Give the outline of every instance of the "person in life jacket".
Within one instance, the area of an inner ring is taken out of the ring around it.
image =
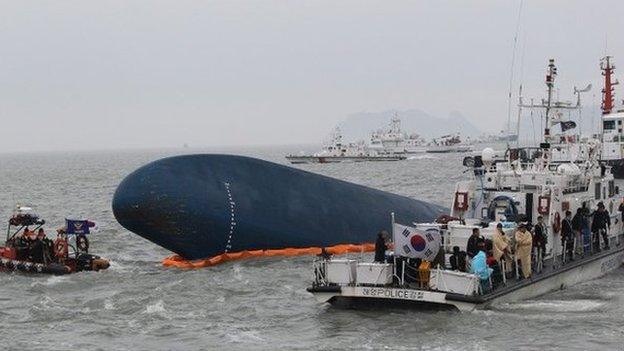
[[[54,243],[54,249],[55,255],[57,258],[59,262],[63,263],[64,261],[68,256],[68,243],[65,234],[59,233]]]
[[[525,279],[530,278],[532,273],[531,266],[531,253],[533,244],[532,243],[532,237],[531,233],[527,230],[525,224],[520,224],[517,231],[515,232],[516,246],[516,259],[521,261],[522,274]]]

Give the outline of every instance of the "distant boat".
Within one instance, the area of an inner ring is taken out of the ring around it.
[[[513,142],[517,141],[518,137],[518,135],[514,133],[510,132],[504,132],[504,131],[497,137],[497,141],[502,142]]]
[[[461,137],[458,132],[457,134],[453,134],[445,135],[435,139],[427,146],[426,151],[428,153],[440,153],[463,152],[468,152],[473,150],[473,145],[465,143],[461,139]]]
[[[381,161],[398,161],[406,159],[405,155],[396,153],[381,152],[377,150],[369,148],[363,142],[343,144],[341,130],[337,127],[331,135],[329,142],[326,143],[320,152],[310,155],[289,155],[285,158],[293,164],[310,163],[327,163],[350,162]]]

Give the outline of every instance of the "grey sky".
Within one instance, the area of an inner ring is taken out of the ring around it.
[[[498,131],[506,121],[510,62],[519,1],[207,1],[4,1],[0,2],[0,121],[3,125],[0,151],[118,148],[193,145],[277,144],[318,142],[338,122],[351,112],[417,108],[441,116],[458,109],[484,131]],[[516,64],[516,83],[522,70],[526,96],[540,97],[547,58],[554,57],[559,65],[561,96],[568,96],[574,84],[594,83],[593,95],[598,103],[600,82],[598,59],[605,54],[605,37],[608,33],[608,52],[624,65],[624,39],[621,33],[624,1],[524,1]],[[624,98],[624,86],[617,90],[617,98]],[[616,74],[624,80],[624,71],[618,70]]]

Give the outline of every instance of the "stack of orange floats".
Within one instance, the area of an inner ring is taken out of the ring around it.
[[[169,256],[163,260],[163,265],[169,267],[186,268],[190,269],[208,267],[227,262],[232,261],[250,258],[264,257],[285,256],[318,255],[323,249],[319,247],[309,247],[307,248],[291,248],[264,250],[254,250],[229,253],[224,253],[210,258],[198,260],[187,260],[178,255]],[[342,244],[329,247],[325,247],[325,250],[332,255],[336,255],[349,253],[370,252],[374,251],[375,245],[371,243],[366,243],[362,244]]]

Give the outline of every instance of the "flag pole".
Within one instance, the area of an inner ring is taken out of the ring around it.
[[[395,213],[393,212],[391,212],[391,230],[392,240],[394,243],[395,237],[395,232],[394,234],[395,228],[394,230],[395,224]]]

